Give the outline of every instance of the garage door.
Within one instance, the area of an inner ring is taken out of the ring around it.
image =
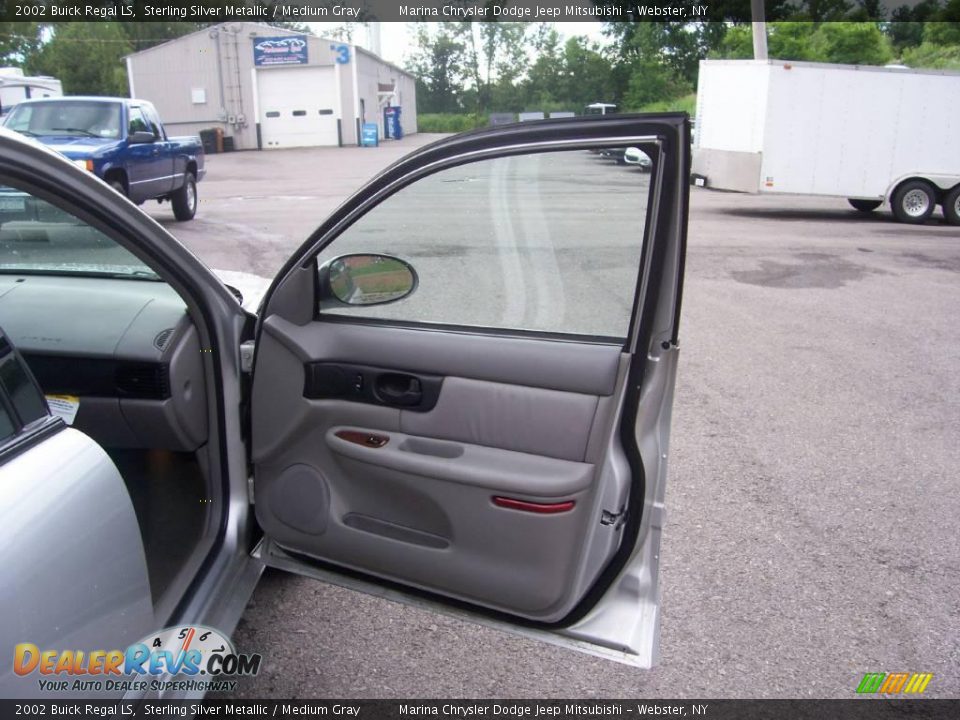
[[[333,67],[290,67],[283,68],[258,69],[257,78],[262,142],[264,148],[273,148],[338,145],[336,109],[336,86]]]

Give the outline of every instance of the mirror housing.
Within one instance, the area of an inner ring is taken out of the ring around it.
[[[146,131],[136,131],[128,136],[128,144],[145,144],[154,143],[157,139],[153,132]]]
[[[408,262],[396,257],[374,253],[358,253],[340,256],[327,262],[318,269],[320,307],[371,306],[396,302],[410,296],[418,287],[419,279],[415,270]]]

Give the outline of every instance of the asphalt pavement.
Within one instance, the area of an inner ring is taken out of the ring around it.
[[[960,485],[956,478],[960,461],[960,231],[937,218],[922,226],[897,225],[886,209],[864,216],[850,209],[843,200],[737,195],[693,188],[678,377],[662,556],[663,621],[660,664],[652,670],[636,669],[293,576],[267,572],[233,638],[242,651],[264,654],[262,673],[243,682],[238,694],[247,697],[850,697],[865,672],[933,672],[926,696],[960,697]],[[214,268],[269,277],[333,207],[376,171],[431,137],[415,136],[377,148],[311,149],[211,156],[196,221],[175,224],[167,206],[147,209]],[[610,176],[637,171],[609,165]]]

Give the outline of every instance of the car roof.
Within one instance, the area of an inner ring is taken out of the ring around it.
[[[26,99],[18,102],[17,105],[26,104],[39,104],[55,102],[80,102],[78,101],[93,102],[127,103],[135,106],[140,105],[152,105],[149,101],[139,99],[118,97],[102,96],[63,96],[61,97],[53,97]]]

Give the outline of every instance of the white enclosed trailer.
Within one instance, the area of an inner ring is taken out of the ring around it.
[[[32,98],[59,97],[63,95],[61,81],[55,78],[47,76],[25,76],[22,69],[13,67],[2,67],[0,71],[0,114],[4,114],[21,101]]]
[[[706,60],[700,62],[693,161],[694,183],[712,188],[753,193],[818,195],[848,198],[857,210],[870,211],[889,201],[896,218],[904,222],[924,222],[940,204],[949,223],[960,224],[960,73],[890,67],[852,66],[773,60]]]

